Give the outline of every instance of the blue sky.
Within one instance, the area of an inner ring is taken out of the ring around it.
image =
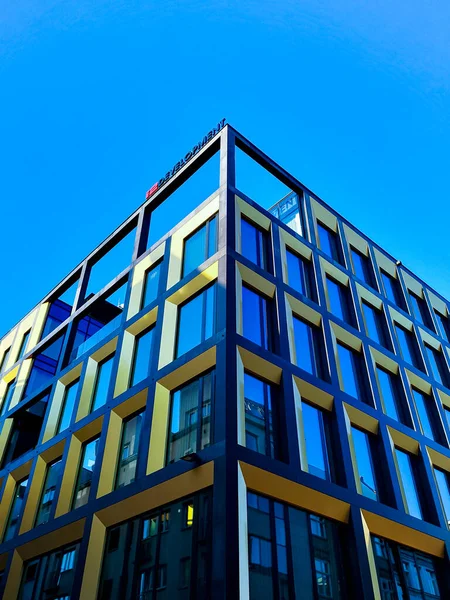
[[[145,190],[223,117],[316,193],[445,296],[450,298],[448,227],[449,220],[448,193],[450,122],[450,4],[431,0],[366,1],[348,0],[257,1],[164,2],[105,0],[19,0],[0,7],[0,257],[0,336],[8,330],[144,200]]]

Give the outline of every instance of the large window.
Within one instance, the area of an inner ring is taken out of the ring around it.
[[[287,267],[287,281],[290,286],[302,295],[314,300],[316,299],[312,262],[286,249]]]
[[[76,400],[79,387],[79,380],[77,380],[66,386],[64,393],[61,414],[57,429],[58,433],[68,428],[71,422],[73,416],[75,405]]]
[[[249,492],[247,497],[249,574],[250,600],[286,600],[322,598],[341,600],[349,597],[344,574],[341,546],[343,536],[343,528],[329,520]]]
[[[107,400],[109,387],[110,384],[114,355],[107,358],[98,364],[93,396],[91,411],[94,411],[105,404]]]
[[[434,413],[436,409],[433,398],[424,394],[416,389],[413,389],[412,391],[423,434],[431,439],[435,439],[435,429],[434,422],[435,417]]]
[[[384,411],[387,415],[396,420],[402,423],[404,397],[402,391],[402,386],[399,376],[387,371],[380,367],[377,367],[377,371],[380,393]]]
[[[14,380],[9,382],[7,385],[3,400],[2,406],[1,407],[0,416],[3,416],[9,409],[10,403],[14,394],[15,389],[17,380],[16,379]]]
[[[210,598],[211,552],[210,509],[210,494],[199,494],[153,511],[135,519],[109,529],[107,533],[98,600],[137,600],[174,599],[187,600],[196,598],[203,599]]]
[[[330,445],[328,440],[329,438],[328,415],[321,410],[308,404],[303,401],[302,406],[303,423],[306,453],[308,465],[308,472],[325,480],[331,480],[331,473],[329,457],[329,451]]]
[[[213,371],[194,380],[172,393],[168,442],[167,462],[171,463],[185,456],[200,451],[211,444],[211,423],[215,376]]]
[[[243,302],[242,306],[243,320],[243,335],[248,339],[268,350],[271,348],[271,319],[270,317],[271,301],[264,296],[244,285],[242,291],[242,296]]]
[[[150,269],[146,271],[145,275],[144,286],[144,291],[142,299],[142,304],[141,309],[149,305],[157,298],[159,285],[161,267],[162,263],[160,262],[154,266]]]
[[[241,251],[242,255],[263,269],[268,269],[268,233],[250,222],[244,218],[241,218]]]
[[[78,555],[79,545],[78,543],[53,551],[52,553],[35,558],[24,563],[23,575],[18,600],[45,600],[49,599],[62,600],[66,600],[70,599],[74,580],[75,569]]]
[[[448,527],[450,527],[450,488],[449,477],[448,473],[438,468],[434,468],[434,471],[438,489],[443,511],[446,522]]]
[[[395,328],[403,359],[417,368],[422,370],[423,368],[420,358],[420,355],[416,340],[412,331],[409,331],[397,324],[395,324]]]
[[[342,344],[337,344],[339,362],[341,377],[341,384],[344,392],[364,402],[367,402],[367,375],[365,371],[365,366],[364,359],[362,354]]]
[[[381,271],[381,276],[383,284],[386,297],[393,303],[399,307],[403,309],[405,307],[405,303],[400,284],[398,279],[394,278],[382,270]]]
[[[430,313],[424,299],[411,292],[409,294],[410,297],[414,315],[419,322],[423,325],[431,329],[433,329]]]
[[[351,295],[349,287],[343,285],[331,278],[327,276],[327,283],[329,306],[330,311],[337,317],[343,321],[353,326],[355,323],[355,319]]]
[[[19,520],[21,516],[24,500],[24,499],[28,484],[28,478],[26,478],[16,484],[14,496],[5,529],[3,540],[4,543],[15,537],[18,531]]]
[[[443,315],[439,312],[435,310],[435,314],[439,323],[440,327],[440,332],[443,338],[448,342],[450,341],[450,323],[448,317]],[[1,368],[0,371],[1,373]]]
[[[211,337],[215,333],[216,327],[216,284],[213,284],[194,297],[179,307],[177,339],[176,356],[181,356],[190,350]]]
[[[27,346],[31,331],[32,330],[29,330],[23,335],[18,355],[17,360],[18,361],[24,356]]]
[[[424,517],[423,516],[419,494],[416,482],[416,466],[415,462],[417,459],[406,452],[397,448],[396,449],[396,455],[400,478],[400,481],[403,492],[403,497],[405,504],[405,510],[411,515],[420,519]]]
[[[360,484],[362,496],[363,495],[374,500],[378,500],[378,488],[374,464],[372,456],[372,445],[371,435],[355,427],[352,427],[352,437],[355,454],[357,470],[357,474]]]
[[[435,559],[420,552],[398,545],[393,542],[373,536],[372,540],[380,590],[382,600],[403,600],[407,598],[413,600],[439,600],[444,598],[440,591]]]
[[[363,301],[362,305],[367,334],[371,338],[379,344],[387,349],[391,350],[385,317],[383,311],[375,308],[367,303]]]
[[[272,385],[246,372],[244,376],[245,420],[246,446],[251,449],[259,453],[264,454],[273,458],[279,458],[278,425],[277,419],[278,413],[274,405],[274,389]]]
[[[440,351],[436,350],[429,345],[425,344],[425,349],[431,369],[431,374],[434,378],[438,382],[447,387],[449,387],[449,375],[448,368],[443,355]]]
[[[142,424],[144,416],[142,412],[129,418],[123,423],[122,430],[122,435],[116,481],[116,488],[122,487],[131,483],[135,480]]]
[[[323,379],[327,379],[327,374],[324,344],[322,332],[320,328],[294,316],[293,321],[294,335],[296,354],[296,362],[299,367],[311,374]]]
[[[341,247],[338,234],[327,227],[317,222],[317,228],[319,240],[319,246],[322,251],[334,260],[339,263],[343,264],[342,251]]]
[[[185,276],[195,270],[207,259],[217,252],[217,237],[218,217],[215,215],[188,237],[186,238],[184,243],[183,266],[182,276]]]
[[[83,444],[78,475],[74,493],[73,504],[73,509],[79,508],[88,502],[92,481],[93,474],[96,464],[97,454],[99,442],[99,437]]]
[[[36,526],[49,522],[50,515],[55,499],[56,488],[59,482],[62,469],[62,460],[59,459],[47,467],[47,470],[42,494],[36,519],[35,526]]]
[[[364,255],[357,250],[351,247],[351,256],[356,277],[363,281],[368,285],[372,287],[374,286],[374,278],[372,265],[369,256]]]
[[[132,387],[147,377],[149,373],[153,334],[154,329],[152,328],[143,332],[136,336],[135,340],[133,362],[130,381]]]

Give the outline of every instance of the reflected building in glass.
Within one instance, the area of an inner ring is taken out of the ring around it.
[[[450,508],[450,303],[231,127],[220,123],[150,190],[144,203],[0,340],[0,598],[7,600],[297,600],[443,600],[449,598]]]

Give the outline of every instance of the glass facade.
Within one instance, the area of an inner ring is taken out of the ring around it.
[[[374,286],[374,279],[373,270],[369,256],[364,255],[356,249],[352,248],[351,251],[351,257],[352,259],[354,272],[357,278],[364,282],[368,285],[372,287]]]
[[[337,347],[341,378],[341,383],[343,391],[363,402],[367,402],[367,396],[364,370],[365,368],[363,356],[354,350],[338,342]]]
[[[209,446],[211,442],[211,420],[215,381],[213,371],[194,380],[172,393],[168,442],[168,453],[167,462],[171,463],[183,457],[197,452]]]
[[[372,454],[370,434],[352,426],[352,437],[355,455],[357,471],[357,475],[360,485],[361,494],[374,500],[378,500],[377,484],[376,479],[373,459]]]
[[[268,350],[271,348],[270,311],[270,301],[264,296],[244,285],[242,291],[242,304],[243,326],[243,333],[244,337]]]
[[[280,454],[278,435],[277,411],[275,406],[273,406],[275,398],[273,386],[266,382],[245,372],[244,379],[245,430],[246,443],[247,448],[274,458],[278,458]]]
[[[216,317],[215,313],[216,299],[216,286],[215,283],[179,307],[178,328],[176,351],[176,356],[181,356],[190,350],[209,338],[215,333],[216,325]]]
[[[88,502],[92,482],[93,474],[96,464],[97,454],[99,442],[99,437],[83,444],[79,469],[73,501],[73,509],[79,508]]]
[[[268,250],[267,233],[246,219],[242,218],[241,221],[241,254],[262,269],[268,269]]]
[[[319,327],[310,324],[301,319],[294,317],[293,319],[295,347],[296,351],[296,362],[299,367],[311,374],[323,379],[327,379],[328,374],[325,364],[325,352],[322,333]]]
[[[139,452],[139,446],[141,435],[142,425],[144,417],[143,412],[133,416],[124,421],[122,429],[122,436],[120,448],[119,461],[116,478],[116,489],[125,486],[133,482],[136,476],[137,463]]]
[[[305,446],[308,468],[308,472],[316,476],[326,480],[331,480],[331,473],[329,457],[329,443],[328,416],[321,410],[306,403],[302,403],[302,407],[303,425],[305,441]]]
[[[401,409],[402,401],[402,391],[401,383],[398,376],[379,367],[378,366],[377,371],[380,393],[385,413],[392,418],[398,421],[402,422],[402,413]]]
[[[386,297],[394,304],[403,309],[405,304],[399,281],[388,274],[381,269],[381,277]]]
[[[354,312],[349,288],[341,284],[329,277],[327,277],[327,283],[329,306],[330,311],[337,317],[350,325],[354,325],[355,321]]]
[[[336,232],[321,224],[317,222],[317,228],[319,244],[320,249],[331,258],[337,262],[342,264],[342,252],[338,236]]]
[[[3,542],[6,542],[13,538],[18,533],[19,520],[22,512],[25,494],[28,486],[28,478],[26,478],[16,484],[12,504],[7,521],[3,538]]]
[[[114,356],[110,356],[98,364],[91,410],[94,411],[105,404],[107,400],[109,387],[110,383]]]
[[[161,267],[162,263],[158,263],[158,264],[154,266],[145,273],[144,287],[144,291],[141,308],[148,306],[155,300],[158,294]]]
[[[65,388],[64,396],[62,405],[61,414],[57,430],[59,432],[66,430],[69,426],[71,422],[74,412],[75,403],[77,395],[79,388],[79,380],[76,380]]]
[[[185,276],[193,271],[207,259],[217,252],[217,239],[218,217],[215,215],[187,238],[184,243],[183,268],[183,276]]]
[[[416,483],[415,475],[414,462],[416,459],[408,453],[396,448],[396,454],[397,462],[405,506],[405,510],[411,515],[422,520],[423,517],[421,505],[419,498],[419,494]]]
[[[367,334],[370,338],[382,346],[390,350],[391,346],[389,342],[389,337],[386,324],[385,317],[382,311],[377,309],[363,301],[362,305]]]
[[[153,335],[153,328],[143,332],[137,336],[136,335],[134,350],[133,365],[131,373],[131,386],[133,386],[140,382],[147,377],[149,372]]]
[[[307,260],[288,250],[286,251],[287,267],[287,280],[289,285],[298,292],[304,296],[314,300],[317,298],[314,290],[314,284],[312,268],[312,264]]]
[[[57,461],[49,465],[47,469],[43,490],[36,519],[35,526],[41,525],[48,522],[50,517],[51,511],[54,505],[57,487],[59,483],[62,471],[62,460],[58,459]]]
[[[421,361],[414,333],[405,329],[396,323],[395,328],[402,356],[404,360],[419,369],[423,371],[423,366]]]

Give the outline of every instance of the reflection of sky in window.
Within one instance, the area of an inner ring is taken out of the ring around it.
[[[379,313],[374,308],[363,302],[362,304],[368,335],[369,337],[380,344],[382,344],[382,340],[380,338],[377,323],[377,321],[380,317]]]
[[[263,405],[264,403],[264,389],[265,383],[249,374],[245,372],[244,377],[244,394],[245,398],[253,401]]]
[[[345,313],[342,301],[342,297],[341,286],[333,280],[327,277],[327,282],[328,294],[330,305],[330,310],[334,315],[343,320],[345,320]]]
[[[353,351],[338,343],[338,354],[340,369],[342,377],[344,391],[353,397],[358,398],[358,388],[353,363]]]
[[[446,522],[450,525],[450,488],[449,484],[448,477],[444,472],[439,469],[434,469],[441,500],[442,504],[443,504],[444,514],[446,518]]]
[[[295,318],[293,319],[296,353],[296,360],[299,367],[312,374],[314,371],[314,362],[312,354],[312,346],[313,342],[312,337],[313,333],[311,327],[299,319]]]
[[[361,491],[363,495],[373,499],[377,499],[375,477],[372,464],[369,442],[368,434],[356,428],[352,427],[352,436],[359,476],[361,484]]]
[[[310,473],[324,479],[327,479],[328,467],[326,453],[324,446],[322,414],[319,410],[303,402],[302,410],[307,459],[308,461],[308,469]]]
[[[407,512],[411,515],[416,517],[422,519],[422,514],[415,484],[410,455],[396,448],[397,461],[406,501],[407,508]]]
[[[407,332],[402,328],[396,325],[395,326],[399,343],[401,348],[402,355],[405,361],[411,364],[415,364],[413,362],[410,345],[412,343],[410,337],[411,336],[410,332]]]
[[[243,305],[242,303],[243,321],[243,336],[259,345],[266,346],[265,342],[266,336],[264,331],[261,326],[262,321],[261,308],[264,310],[266,302],[265,298],[255,292],[244,286],[242,289]]]
[[[287,261],[288,281],[289,285],[302,294],[306,296],[308,291],[305,288],[304,261],[291,252],[287,251],[286,253]]]
[[[398,414],[395,396],[395,387],[394,389],[395,382],[393,381],[394,375],[388,373],[382,369],[378,368],[377,371],[381,390],[381,394],[385,409],[387,415],[399,421]]]
[[[425,396],[417,390],[413,390],[413,394],[420,421],[424,434],[431,439],[434,439],[433,431],[430,420],[428,412],[429,402],[433,401],[431,397]]]

